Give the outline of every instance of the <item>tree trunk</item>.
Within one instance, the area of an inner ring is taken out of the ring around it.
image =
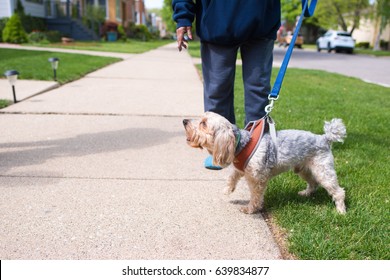
[[[342,14],[340,8],[337,4],[336,2],[334,5],[337,12],[337,15],[339,20],[339,24],[340,24],[342,29],[344,30],[342,31],[347,31],[347,24],[346,24]]]
[[[350,32],[351,36],[352,36],[354,29],[355,31],[356,26],[354,24]]]
[[[379,29],[378,33],[377,33],[374,46],[373,50],[375,51],[379,51],[380,49],[380,44],[381,30]]]

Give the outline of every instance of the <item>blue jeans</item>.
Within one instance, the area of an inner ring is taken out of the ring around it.
[[[254,40],[235,46],[226,46],[218,45],[202,42],[201,47],[202,66],[204,86],[204,110],[217,113],[228,119],[231,123],[236,124],[234,109],[234,84],[237,53],[240,48],[242,63],[242,71],[244,87],[245,109],[245,125],[249,122],[262,118],[265,114],[264,108],[268,103],[268,96],[270,92],[270,80],[272,69],[274,41],[269,39],[263,39],[259,40]]]

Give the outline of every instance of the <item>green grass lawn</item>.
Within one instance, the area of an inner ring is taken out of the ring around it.
[[[322,135],[324,121],[337,117],[342,118],[347,128],[348,135],[344,144],[339,143],[332,145],[340,185],[346,190],[346,198],[347,212],[345,216],[337,214],[334,204],[326,192],[321,188],[310,198],[301,197],[296,193],[305,188],[305,182],[292,172],[283,174],[275,178],[271,181],[265,197],[265,208],[275,222],[286,234],[289,251],[300,259],[390,259],[390,180],[390,136],[389,131],[390,109],[390,89],[364,82],[360,80],[322,71],[303,70],[289,68],[286,74],[280,96],[271,115],[274,119],[278,130],[289,128],[308,130]],[[235,90],[235,108],[238,124],[242,127],[244,122],[243,93],[241,67],[237,67]],[[274,68],[273,75],[274,80],[278,70]]]
[[[390,56],[390,51],[384,51],[382,50],[378,51],[374,51],[371,49],[367,49],[355,48],[354,51],[355,54],[360,54],[371,55],[379,57],[384,56]]]
[[[33,46],[48,47],[58,48],[77,49],[81,50],[102,51],[109,52],[132,53],[142,53],[175,41],[170,40],[154,40],[148,41],[132,40],[128,40],[125,42],[121,41],[111,42],[77,42],[64,44],[60,43],[52,44],[33,44]]]
[[[7,70],[16,69],[20,74],[18,79],[49,80],[53,80],[53,71],[47,58],[56,57],[60,59],[57,73],[58,83],[65,83],[77,79],[91,72],[110,64],[121,60],[117,58],[101,57],[77,54],[72,54],[55,52],[37,51],[6,49],[0,49],[0,72],[3,73]]]
[[[193,57],[200,58],[200,41],[189,41],[188,46],[188,50],[189,54]]]
[[[355,53],[353,54],[359,54],[370,55],[379,57],[386,56],[390,56],[390,51],[383,51],[385,50],[378,51],[374,51],[371,49],[369,49],[355,48],[353,52]],[[305,49],[311,49],[316,50],[317,48],[315,44],[304,44],[303,47]],[[326,50],[323,50],[321,51],[326,52]]]
[[[12,103],[8,100],[4,100],[0,99],[0,109],[4,108],[10,105]]]

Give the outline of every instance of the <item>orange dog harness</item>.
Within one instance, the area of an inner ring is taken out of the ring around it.
[[[235,157],[233,163],[236,168],[241,171],[244,171],[249,161],[253,155],[256,149],[260,143],[264,133],[266,129],[267,123],[266,118],[263,118],[256,121],[248,123],[248,124],[245,128],[245,130],[249,131],[251,135],[250,141],[248,143]]]

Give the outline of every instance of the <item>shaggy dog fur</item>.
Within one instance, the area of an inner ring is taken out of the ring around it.
[[[234,168],[228,180],[228,185],[224,193],[229,194],[234,191],[240,178],[244,175],[250,190],[251,196],[249,204],[241,208],[242,213],[252,214],[262,209],[263,205],[264,195],[268,182],[271,178],[291,169],[307,182],[307,188],[298,194],[304,196],[309,196],[315,191],[318,185],[323,186],[335,202],[337,211],[343,215],[346,211],[345,202],[345,190],[339,186],[334,166],[334,160],[331,150],[331,142],[342,142],[346,136],[346,129],[341,119],[333,119],[329,122],[325,122],[323,135],[317,135],[307,131],[297,130],[282,130],[277,132],[276,141],[273,141],[269,134],[265,133],[257,149],[243,172]],[[236,153],[236,148],[241,149],[247,144],[251,137],[249,132],[238,128],[223,117],[215,113],[207,112],[199,119],[195,120],[183,119],[188,144],[192,147],[199,148],[205,148],[213,157],[213,164],[225,167],[233,163]],[[239,132],[240,137],[236,137]],[[236,139],[240,139],[238,144]]]

